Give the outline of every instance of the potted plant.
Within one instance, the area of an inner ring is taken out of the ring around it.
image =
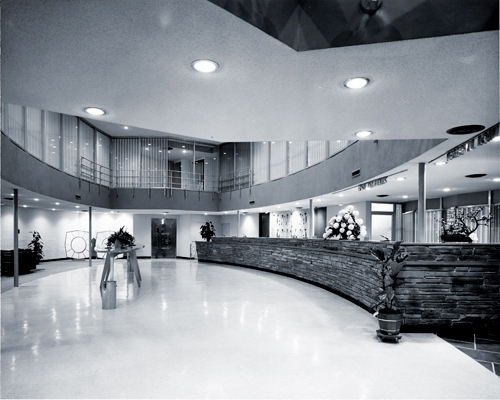
[[[491,215],[478,217],[479,215],[484,209],[484,207],[473,207],[471,208],[455,208],[454,216],[448,220],[444,218],[440,220],[442,233],[440,238],[444,242],[465,242],[470,243],[474,240],[477,240],[477,236],[475,233],[480,225],[488,226],[493,217]]]
[[[359,213],[351,204],[345,209],[340,210],[339,214],[329,220],[323,235],[324,240],[330,239],[343,240],[358,240],[366,235],[366,227],[362,225],[363,221],[361,218],[357,218]]]
[[[33,231],[33,237],[31,241],[28,245],[28,249],[33,253],[35,259],[36,265],[40,262],[44,255],[43,250],[43,242],[41,238],[41,236],[37,231]]]
[[[124,248],[130,246],[134,246],[135,242],[135,238],[129,233],[127,231],[123,226],[118,231],[114,232],[108,237],[106,245],[110,248],[114,245],[115,248]]]
[[[210,242],[212,237],[215,236],[215,228],[211,221],[209,223],[208,220],[205,224],[200,227],[200,233],[203,239],[207,240],[207,242]]]
[[[380,270],[376,273],[380,280],[381,287],[376,300],[372,307],[376,312],[374,315],[378,317],[380,330],[377,333],[379,337],[386,338],[394,336],[396,340],[400,338],[399,331],[403,323],[403,313],[399,310],[396,292],[399,282],[398,275],[404,266],[409,254],[401,248],[402,241],[397,241],[392,244],[389,244],[383,248],[371,248],[370,253],[380,262]]]

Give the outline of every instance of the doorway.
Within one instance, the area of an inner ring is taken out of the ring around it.
[[[151,218],[151,258],[176,258],[176,219],[169,219]]]

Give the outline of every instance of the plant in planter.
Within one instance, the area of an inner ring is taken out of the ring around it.
[[[491,215],[478,217],[484,209],[484,207],[473,207],[471,208],[455,208],[453,217],[448,220],[444,218],[440,220],[442,233],[441,238],[443,242],[466,242],[470,243],[478,237],[475,234],[476,230],[482,225],[487,226],[493,217]]]
[[[33,236],[32,241],[28,244],[28,248],[34,255],[37,264],[40,262],[44,255],[43,250],[43,242],[41,238],[41,236],[37,231],[33,231]]]
[[[115,248],[123,248],[129,246],[133,246],[135,243],[135,238],[129,233],[127,231],[123,226],[119,230],[111,234],[108,238],[106,243],[107,247],[111,247],[114,245]]]
[[[211,221],[209,223],[208,220],[205,224],[200,227],[200,233],[203,239],[207,240],[207,242],[210,242],[212,237],[215,236],[215,228]]]
[[[380,263],[380,269],[377,274],[381,281],[381,289],[377,296],[377,300],[372,306],[376,312],[374,315],[378,316],[380,329],[377,332],[379,338],[393,338],[397,341],[400,337],[398,333],[403,322],[402,318],[403,314],[398,308],[396,289],[399,283],[398,276],[405,264],[405,260],[408,258],[409,254],[401,248],[401,241],[397,241],[392,244],[388,244],[385,248],[372,248],[370,252]]]

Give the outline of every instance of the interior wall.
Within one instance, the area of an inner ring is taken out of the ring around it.
[[[241,225],[240,234],[243,237],[259,237],[259,214],[250,214],[246,215],[241,215],[240,220]]]
[[[237,235],[237,215],[224,215],[220,217],[221,229],[221,230],[216,232],[217,236],[222,236],[222,224],[229,224],[229,234],[225,236],[228,237],[236,237]]]
[[[20,208],[18,213],[19,217],[18,221],[20,233],[19,234],[19,248],[26,248],[28,244],[32,239],[32,232],[36,231],[40,233],[43,243],[44,260],[58,259],[66,258],[65,242],[66,238],[66,232],[77,230],[88,232],[89,224],[89,218],[88,213],[64,211],[52,211],[30,208]],[[110,230],[115,231],[124,226],[133,236],[133,223],[131,215],[127,214],[109,214],[93,213],[92,224],[92,237],[96,237],[97,232]],[[14,246],[14,241],[13,228],[14,224],[13,207],[9,206],[3,206],[1,212],[1,246],[2,250],[11,250]]]

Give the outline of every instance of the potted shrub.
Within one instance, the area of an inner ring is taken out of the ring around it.
[[[210,242],[212,237],[215,236],[215,228],[211,221],[209,223],[208,220],[205,224],[200,227],[200,231],[201,237],[209,242]]]
[[[28,245],[28,249],[33,253],[35,260],[35,264],[39,264],[44,255],[43,250],[43,242],[41,238],[41,236],[37,231],[33,231],[33,236],[32,240]]]
[[[399,331],[403,323],[403,313],[399,310],[396,292],[396,289],[399,283],[398,275],[404,266],[409,254],[401,248],[402,241],[397,241],[382,248],[371,248],[370,253],[380,262],[380,270],[376,273],[380,279],[381,287],[376,300],[372,306],[376,312],[374,315],[378,317],[380,330],[376,332],[380,338],[388,338],[393,337],[397,340],[400,338]]]
[[[477,240],[476,231],[480,225],[488,226],[493,217],[491,215],[479,217],[479,214],[483,211],[484,207],[473,207],[468,209],[464,208],[455,208],[454,216],[448,220],[444,218],[440,220],[442,233],[440,238],[444,242],[465,242],[470,243],[474,240]]]
[[[108,238],[106,244],[109,248],[113,246],[116,248],[124,248],[130,246],[134,246],[135,242],[135,238],[129,233],[127,231],[123,226],[117,231],[112,233]]]

